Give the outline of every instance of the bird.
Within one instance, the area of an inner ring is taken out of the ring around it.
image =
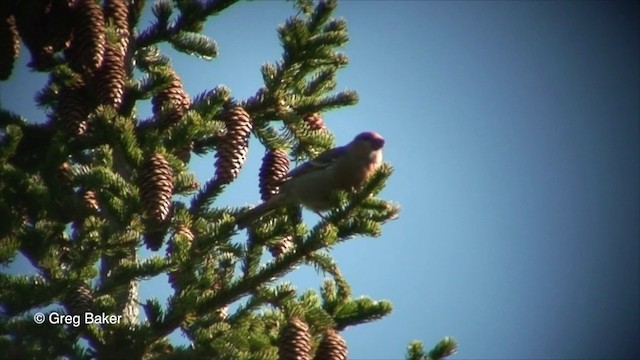
[[[375,132],[367,131],[359,134],[348,144],[324,151],[315,158],[300,165],[290,171],[281,184],[279,192],[266,201],[238,216],[236,222],[240,229],[244,228],[269,213],[289,203],[301,205],[317,213],[330,210],[334,204],[333,199],[333,193],[337,190],[351,190],[361,187],[382,163],[382,149],[385,143],[384,137]]]

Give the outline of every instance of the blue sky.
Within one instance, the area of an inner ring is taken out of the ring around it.
[[[457,359],[595,359],[632,358],[640,355],[640,125],[639,7],[633,2],[511,2],[347,1],[340,3],[337,15],[347,19],[351,40],[345,49],[351,64],[340,73],[338,89],[355,89],[361,97],[358,105],[324,114],[325,120],[340,143],[346,142],[362,130],[376,130],[386,138],[385,158],[396,170],[380,197],[401,203],[401,218],[385,225],[381,238],[358,238],[332,250],[353,288],[354,294],[393,301],[394,313],[381,321],[348,329],[344,333],[353,359],[402,359],[408,341],[421,338],[428,347],[447,334],[461,342]],[[219,43],[220,57],[210,62],[178,55],[172,61],[191,96],[223,83],[239,98],[250,96],[261,86],[260,65],[277,60],[281,53],[275,27],[293,13],[289,4],[269,0],[238,4],[211,20],[205,31]],[[30,101],[45,77],[28,73],[22,67],[11,80],[0,84],[2,105],[36,120],[41,117]],[[240,177],[220,200],[220,205],[254,204],[260,201],[256,181],[262,150],[255,141]],[[322,278],[304,267],[287,277],[302,289],[317,288]],[[213,158],[196,158],[191,164],[201,180],[213,176]],[[142,285],[142,297],[167,295],[155,279]],[[21,64],[28,58],[23,50]]]

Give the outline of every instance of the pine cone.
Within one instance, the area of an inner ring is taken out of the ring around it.
[[[157,153],[153,155],[144,163],[143,168],[142,182],[140,186],[144,207],[148,215],[159,222],[165,220],[170,210],[173,187],[173,176],[171,167],[164,157]]]
[[[96,70],[102,65],[105,47],[105,23],[102,8],[93,0],[76,0],[74,5],[78,22],[73,34],[73,39],[68,54],[71,58],[71,63],[82,70],[91,73]]]
[[[171,200],[173,193],[173,175],[171,167],[163,156],[156,153],[146,160],[142,167],[142,171],[139,186],[144,210],[152,225],[160,225],[168,219],[171,209]],[[145,238],[145,242],[148,248],[155,251],[160,248],[164,232],[161,226],[156,227],[149,232]]]
[[[118,45],[107,43],[102,64],[95,77],[97,91],[99,99],[102,104],[111,105],[118,109],[121,104],[124,90],[125,79],[124,54]]]
[[[167,257],[171,255],[174,251],[175,246],[176,242],[181,241],[186,241],[192,243],[194,238],[193,234],[189,228],[183,225],[179,225],[176,230],[174,234],[169,241],[167,245],[166,253]],[[168,280],[174,290],[180,291],[179,271],[169,271],[168,274]]]
[[[269,250],[272,256],[276,258],[289,251],[293,249],[294,245],[293,240],[292,242],[292,238],[290,235],[283,238],[276,243],[276,245],[272,246],[269,247]]]
[[[69,314],[83,314],[86,312],[91,312],[93,307],[94,301],[93,295],[92,291],[88,285],[82,282],[71,287],[67,292],[65,299],[65,303],[67,310]]]
[[[173,247],[174,241],[185,240],[190,244],[194,240],[194,236],[192,232],[189,228],[184,225],[179,225],[176,230],[172,238],[167,247],[167,255],[170,255],[174,251]]]
[[[122,54],[126,54],[128,46],[130,34],[129,27],[129,8],[126,0],[105,0],[104,5],[104,12],[105,20],[112,23],[115,27],[118,37],[118,47]]]
[[[279,192],[279,186],[286,177],[289,171],[290,162],[287,153],[279,149],[270,150],[264,155],[259,173],[259,186],[262,201],[266,201]]]
[[[20,40],[17,28],[15,22],[15,18],[13,15],[9,15],[4,18],[0,18],[0,80],[7,80],[12,73],[13,65],[18,56],[20,47]]]
[[[311,130],[315,130],[316,131],[321,130],[325,130],[326,128],[325,124],[323,120],[323,119],[319,113],[313,113],[311,114],[306,114],[303,118],[303,119],[307,124]]]
[[[194,141],[190,141],[190,142],[182,146],[177,147],[174,152],[177,158],[184,162],[184,163],[188,163],[190,161],[191,153],[194,149]]]
[[[252,129],[252,124],[249,114],[241,107],[237,106],[229,110],[224,118],[226,125],[227,131],[220,139],[216,155],[216,160],[215,164],[216,170],[215,175],[216,179],[219,184],[228,184],[236,178],[245,161],[248,150],[249,137]]]
[[[280,335],[278,347],[280,360],[307,360],[311,359],[310,355],[311,345],[311,335],[308,325],[298,318],[294,317],[283,328]]]
[[[187,111],[190,105],[190,98],[184,89],[181,81],[177,74],[172,71],[171,75],[173,79],[167,87],[162,90],[152,98],[152,112],[157,115],[164,107],[166,112],[162,125],[164,127],[169,127],[179,122]]]
[[[339,333],[332,328],[326,330],[315,354],[314,360],[347,360],[348,351],[346,343]]]
[[[191,100],[182,86],[182,82],[176,73],[172,71],[171,75],[173,79],[170,84],[159,92],[151,99],[152,109],[153,113],[157,116],[163,108],[166,112],[163,114],[161,126],[165,128],[172,126],[180,121],[191,105]],[[175,149],[174,154],[177,158],[186,163],[191,159],[191,152],[193,149],[193,140],[186,144]]]
[[[58,168],[58,180],[60,184],[63,189],[67,190],[72,188],[73,174],[71,170],[71,165],[67,162],[63,162]]]
[[[90,211],[98,211],[99,209],[99,203],[98,203],[96,195],[94,191],[85,189],[86,190],[82,190],[82,197],[85,208]]]
[[[77,84],[70,87],[61,89],[59,95],[58,107],[57,110],[58,120],[63,130],[71,137],[79,136],[85,134],[87,130],[87,119],[89,112],[87,105],[87,96],[83,84]]]

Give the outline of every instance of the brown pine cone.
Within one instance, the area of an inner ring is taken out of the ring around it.
[[[139,186],[143,208],[150,222],[150,228],[145,237],[145,243],[151,250],[155,251],[160,248],[164,234],[166,224],[163,224],[168,218],[171,211],[171,201],[173,193],[173,174],[171,166],[161,154],[156,153],[149,157],[142,166]]]
[[[73,37],[68,54],[71,58],[71,63],[80,68],[80,70],[90,73],[98,69],[102,65],[105,47],[105,24],[103,12],[101,6],[97,4],[95,0],[76,0],[74,3],[74,8],[76,12],[77,24],[73,32]]]
[[[91,289],[85,282],[81,282],[77,284],[72,286],[67,292],[65,298],[65,305],[69,314],[83,314],[86,312],[91,312],[93,307],[94,301],[93,294]]]
[[[288,174],[290,165],[290,161],[286,152],[279,149],[270,150],[264,155],[259,173],[259,187],[262,201],[266,201],[279,192],[279,187]]]
[[[311,349],[311,334],[308,326],[305,322],[294,316],[283,328],[280,334],[278,346],[280,360],[307,360],[311,359],[310,353]]]
[[[96,73],[94,80],[100,102],[107,105],[111,105],[118,109],[121,104],[124,90],[125,80],[124,54],[118,45],[107,43],[102,64]]]
[[[87,106],[87,96],[86,91],[82,83],[78,83],[70,87],[62,88],[59,93],[59,99],[57,109],[58,122],[66,133],[72,137],[79,136],[85,134],[87,130],[87,118],[89,114],[89,110]]]
[[[143,166],[143,173],[140,186],[141,191],[141,195],[145,210],[150,217],[158,221],[162,221],[166,219],[170,209],[173,189],[173,176],[171,167],[164,157],[160,154],[156,153],[149,157]]]
[[[130,34],[129,27],[129,8],[126,0],[104,0],[104,14],[106,22],[111,22],[115,27],[118,37],[118,46],[122,54],[126,54],[128,46]]]
[[[314,360],[347,360],[348,351],[346,343],[344,340],[336,330],[330,328],[326,330],[315,354]]]
[[[187,111],[191,103],[188,95],[185,91],[178,75],[171,70],[172,74],[171,73],[172,80],[169,85],[162,90],[152,98],[152,111],[156,116],[164,108],[166,112],[162,125],[164,127],[169,127],[179,122]]]
[[[177,147],[174,152],[177,158],[186,163],[190,162],[191,153],[194,149],[194,143],[195,142],[191,141],[190,142],[182,146]],[[197,189],[197,184],[196,187]]]
[[[173,253],[174,249],[174,243],[177,241],[185,241],[189,243],[193,242],[194,236],[191,230],[187,226],[183,225],[179,225],[176,230],[173,236],[168,244],[166,251],[168,256]]]
[[[182,236],[190,243],[194,240],[194,236],[191,230],[187,227],[183,225],[181,225],[177,227],[175,236]]]
[[[62,188],[67,189],[72,189],[73,174],[71,170],[71,165],[67,162],[63,162],[58,168],[58,180]]]
[[[95,211],[99,210],[99,205],[95,192],[91,190],[85,189],[83,190],[82,191],[82,197],[84,204],[85,208],[89,210],[90,211]]]
[[[277,242],[274,246],[269,246],[269,250],[272,256],[276,258],[287,252],[292,250],[294,246],[294,244],[291,235],[284,237]]]
[[[311,130],[325,130],[326,126],[321,115],[318,113],[310,113],[312,114],[307,114],[303,116],[303,120],[304,120]]]
[[[12,14],[0,19],[0,80],[6,80],[11,75],[14,63],[18,56],[20,47],[20,40],[17,28],[15,22],[15,18]]]
[[[252,129],[252,124],[250,116],[242,107],[236,106],[228,111],[225,115],[224,120],[226,125],[227,131],[220,139],[215,157],[216,157],[215,166],[216,168],[215,177],[218,184],[227,184],[231,182],[236,178],[246,159],[250,134]]]

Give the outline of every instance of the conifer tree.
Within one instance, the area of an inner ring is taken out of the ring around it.
[[[356,236],[379,236],[384,223],[397,217],[399,206],[376,197],[393,171],[389,164],[382,166],[364,187],[354,192],[336,192],[334,209],[313,226],[301,222],[301,208],[287,207],[265,217],[242,233],[236,226],[236,216],[247,208],[220,207],[215,200],[236,179],[243,166],[251,137],[258,139],[264,155],[256,186],[264,201],[275,193],[292,164],[310,159],[335,143],[321,115],[333,109],[357,103],[355,91],[335,91],[337,71],[347,65],[347,56],[339,50],[349,39],[345,20],[332,17],[338,1],[295,1],[296,13],[276,29],[283,48],[282,59],[261,67],[264,85],[246,100],[232,97],[231,90],[222,85],[191,96],[159,45],[167,42],[177,50],[207,60],[219,55],[215,42],[202,33],[204,22],[235,4],[233,0],[163,0],[147,3],[143,0],[5,0],[0,3],[0,79],[10,78],[22,41],[30,57],[29,68],[48,74],[48,81],[35,95],[35,105],[46,110],[47,121],[37,123],[0,107],[0,261],[5,269],[21,253],[36,270],[37,275],[0,275],[0,357],[27,359],[61,358],[82,359],[138,358],[153,359],[347,359],[349,348],[339,332],[348,327],[379,319],[391,313],[391,303],[353,295],[329,249]],[[66,314],[103,313],[121,316],[121,321],[111,324],[82,323],[57,326],[37,325],[32,317],[36,310]],[[328,276],[317,291],[300,292],[281,278],[299,266],[311,266]],[[138,281],[167,273],[172,293],[168,299],[138,300]],[[439,359],[452,354],[457,344],[447,337],[428,353],[419,342],[410,344],[407,359]],[[213,155],[211,178],[201,185],[188,167],[192,156]],[[178,329],[188,337],[189,344],[170,344],[167,336]],[[141,13],[150,7],[155,21],[145,29],[140,26]],[[144,102],[151,103],[152,117],[141,119],[135,109]],[[145,245],[154,255],[142,259],[140,254]],[[236,235],[244,236],[244,241],[231,241]]]

